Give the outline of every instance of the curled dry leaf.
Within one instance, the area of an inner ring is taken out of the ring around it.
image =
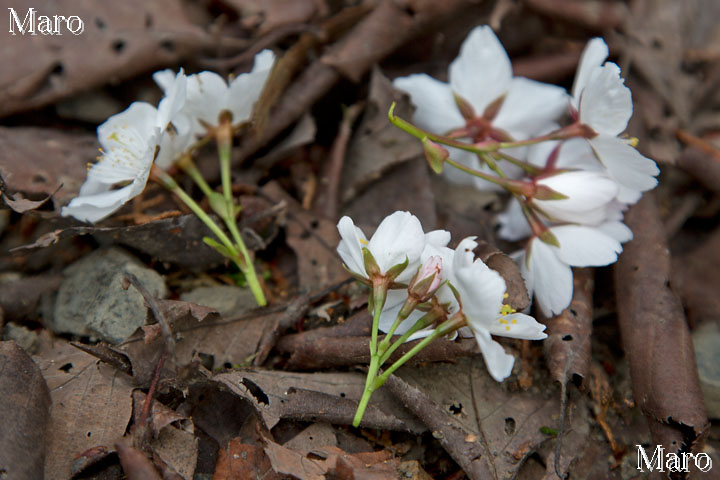
[[[87,174],[87,163],[95,159],[98,154],[96,136],[88,134],[69,132],[56,129],[29,127],[0,127],[0,149],[3,153],[3,159],[0,163],[0,176],[5,180],[7,191],[16,192],[36,198],[41,195],[48,196],[54,194],[53,198],[57,206],[66,204],[72,198],[76,196]],[[2,74],[10,74],[11,70],[7,68]],[[33,43],[25,40],[28,45]]]
[[[335,249],[340,239],[335,223],[319,217],[305,210],[275,182],[270,182],[263,188],[262,193],[276,203],[284,202],[287,206],[287,223],[285,227],[288,245],[293,249],[297,258],[298,272],[300,279],[300,288],[306,291],[316,291],[337,283],[348,277],[347,273],[343,268]]]
[[[36,11],[36,15],[78,17],[84,21],[84,31],[75,35],[63,28],[62,35],[35,35],[28,39],[29,34],[7,35],[0,56],[0,63],[14,67],[4,69],[0,75],[0,116],[25,110],[39,108],[76,93],[123,79],[163,66],[177,63],[179,59],[201,47],[208,40],[200,28],[193,25],[185,15],[181,2],[177,0],[106,2],[98,3],[91,0],[80,0],[72,2],[45,2]],[[18,7],[17,14],[21,23],[29,10]]]
[[[42,478],[45,455],[45,440],[51,399],[48,388],[37,366],[27,354],[13,341],[0,342],[0,418],[2,418],[2,435],[0,435],[0,473],[7,478]]]
[[[574,269],[573,288],[573,297],[569,306],[558,315],[550,318],[545,318],[541,320],[547,327],[548,338],[542,343],[548,360],[551,377],[562,384],[566,384],[577,375],[582,379],[587,377],[591,357],[592,307],[594,281],[592,269]]]
[[[139,450],[133,446],[127,438],[121,438],[115,445],[124,473],[129,480],[160,480],[162,478],[153,465],[153,463]]]
[[[235,371],[216,375],[213,380],[227,387],[236,395],[249,401],[255,408],[267,427],[271,429],[283,418],[304,421],[325,421],[331,423],[351,425],[365,382],[364,376],[358,373],[299,373],[254,369],[242,369]],[[418,422],[391,398],[385,390],[381,389],[376,392],[361,425],[372,428],[407,431],[418,433],[424,430]]]
[[[624,350],[629,360],[634,399],[647,417],[654,443],[663,446],[667,452],[696,452],[697,442],[709,428],[699,383],[692,342],[679,299],[669,287],[670,271],[670,259],[664,231],[653,194],[645,194],[641,201],[627,211],[626,222],[634,233],[634,239],[626,244],[615,270],[618,317]]]
[[[505,281],[508,297],[505,302],[513,307],[516,311],[522,311],[530,306],[530,297],[520,270],[516,262],[495,247],[484,241],[480,241],[476,250],[477,256],[491,268],[499,273]]]
[[[323,0],[228,0],[229,5],[236,10],[242,18],[242,22],[245,26],[257,28],[257,35],[262,35],[284,26],[307,22],[317,15],[327,13],[328,8]]]
[[[49,387],[52,400],[45,465],[45,479],[65,479],[70,477],[71,466],[75,457],[91,448],[102,446],[111,452],[114,442],[124,434],[132,414],[132,386],[130,377],[98,361],[92,356],[75,348],[65,341],[56,341],[51,349],[43,352],[36,360]]]
[[[394,89],[391,82],[384,76],[378,68],[374,68],[371,76],[368,96],[363,116],[349,145],[343,167],[340,186],[341,200],[346,202],[358,195],[361,191],[377,182],[391,167],[413,159],[422,162],[424,158],[422,144],[413,137],[392,125],[388,120],[387,113],[392,103],[396,102],[396,114],[404,118],[411,118],[412,110],[409,97]]]

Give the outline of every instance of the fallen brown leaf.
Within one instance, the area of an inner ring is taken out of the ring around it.
[[[713,320],[720,323],[720,298],[717,294],[720,283],[720,229],[716,229],[709,238],[697,248],[682,255],[672,258],[672,272],[671,283],[673,288],[681,297],[685,306],[689,320],[696,326],[706,320]]]
[[[13,341],[0,342],[0,417],[3,423],[0,438],[0,473],[7,478],[42,478],[45,458],[45,440],[51,400],[48,388],[37,366],[27,354]]]
[[[285,476],[274,471],[269,459],[262,446],[245,444],[239,439],[233,439],[229,443],[226,449],[221,449],[219,453],[215,471],[213,475],[213,480],[229,480],[240,479],[261,478],[265,480],[284,480]]]
[[[357,373],[299,373],[254,369],[245,369],[216,375],[213,380],[227,387],[235,394],[251,403],[263,419],[267,428],[272,428],[283,418],[304,421],[322,421],[338,424],[350,425],[363,390],[365,381],[364,375]],[[407,431],[418,433],[424,430],[419,423],[391,398],[383,389],[375,393],[361,425],[372,428]]]
[[[92,356],[73,347],[67,342],[58,340],[54,342],[53,348],[42,353],[36,360],[48,385],[53,403],[50,414],[45,465],[45,479],[65,479],[70,477],[71,467],[75,456],[97,446],[105,446],[110,452],[115,441],[123,435],[131,417],[132,409],[132,386],[130,377],[98,361]]]
[[[28,38],[29,34],[8,35],[0,55],[1,64],[14,66],[4,70],[0,76],[0,115],[5,115],[46,105],[76,93],[119,80],[129,78],[146,71],[174,63],[208,42],[206,35],[185,16],[181,2],[174,0],[163,0],[149,3],[135,0],[116,3],[98,3],[91,0],[81,0],[70,2],[45,2],[37,5],[36,16],[49,15],[77,16],[84,21],[84,31],[76,36],[65,30],[62,35],[39,35]],[[28,10],[18,7],[18,16],[23,19]]]

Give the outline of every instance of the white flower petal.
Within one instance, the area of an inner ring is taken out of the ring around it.
[[[169,88],[165,89],[165,95],[158,105],[158,117],[155,125],[163,131],[168,127],[168,124],[172,122],[185,103],[187,98],[187,78],[181,69],[175,77],[171,84],[168,85]]]
[[[355,225],[350,217],[345,216],[340,219],[337,225],[341,240],[337,248],[338,253],[348,269],[353,272],[367,278],[367,274],[365,270],[362,252],[362,247],[368,244],[365,236],[361,230]]]
[[[460,113],[455,102],[452,91],[447,83],[441,82],[425,74],[417,74],[406,77],[396,78],[393,82],[394,87],[409,94],[413,103],[416,107],[413,117],[413,122],[421,128],[434,133],[442,134],[465,125],[465,121]]]
[[[657,185],[656,175],[660,172],[654,161],[643,156],[624,139],[606,135],[599,135],[589,140],[589,142],[598,158],[607,169],[608,173],[619,183],[632,190],[639,191],[648,191]]]
[[[560,248],[556,253],[559,259],[570,266],[583,267],[608,265],[616,261],[618,253],[622,252],[622,247],[618,241],[595,228],[577,225],[562,225],[550,229],[560,244]]]
[[[506,353],[503,347],[491,338],[487,330],[474,331],[474,333],[489,372],[496,381],[501,382],[511,374],[514,361],[514,357]]]
[[[579,108],[581,122],[589,126],[598,133],[614,136],[618,135],[624,131],[632,114],[633,108],[630,90],[624,85],[624,81],[620,76],[620,70],[618,66],[612,63],[607,63],[593,75],[582,92]]]
[[[71,216],[81,221],[90,222],[95,223],[109,216],[119,209],[129,200],[137,195],[137,185],[131,184],[120,189],[102,192],[93,195],[79,196],[75,198],[66,206],[61,209],[61,216]]]
[[[228,86],[225,80],[219,75],[213,72],[208,71],[204,71],[197,74],[188,76],[187,85],[187,99],[184,111],[192,118],[199,119],[211,125],[217,125],[219,114],[224,110],[229,108],[227,104],[228,90]]]
[[[497,317],[496,321],[488,326],[489,332],[494,335],[529,340],[541,340],[547,338],[547,334],[544,333],[546,326],[538,322],[531,316],[521,313],[515,313]]]
[[[461,46],[459,56],[451,63],[449,71],[449,79],[452,90],[458,94],[472,105],[477,115],[482,115],[486,107],[492,102],[508,92],[512,76],[512,69],[509,57],[494,32],[489,26],[479,26],[472,30]]]
[[[468,320],[471,329],[486,328],[491,324],[499,314],[501,308],[506,287],[505,281],[499,273],[491,269],[479,259],[474,261],[471,266],[459,269],[454,271],[452,283],[460,295],[463,310]]]
[[[435,230],[425,234],[425,238],[426,246],[429,245],[435,247],[446,247],[449,242],[450,242],[451,236],[450,232],[445,230]]]
[[[514,138],[519,140],[527,138],[536,134],[546,126],[548,122],[553,122],[567,110],[569,105],[569,97],[563,88],[520,77],[514,77],[511,82],[507,95],[499,112],[493,121],[493,125],[507,132]]]
[[[226,108],[232,112],[234,124],[244,122],[250,119],[254,105],[262,93],[265,83],[271,72],[275,60],[275,56],[273,52],[269,50],[263,50],[255,56],[254,66],[251,72],[239,75],[232,82],[229,87],[228,96],[228,103]]]
[[[536,302],[546,316],[550,316],[554,313],[559,313],[569,305],[572,298],[573,286],[573,279],[571,267],[560,260],[557,255],[559,249],[546,244],[537,238],[532,240],[529,263],[529,269],[525,265],[525,261],[521,265],[521,271],[525,268],[525,275],[531,280],[526,282],[529,289],[532,285]]]
[[[498,231],[498,235],[505,240],[514,241],[529,237],[532,233],[530,226],[522,211],[520,203],[513,196],[510,200],[505,210],[497,216],[500,227]]]
[[[155,107],[145,102],[134,102],[124,111],[112,116],[97,128],[98,139],[104,151],[109,151],[115,148],[129,149],[134,154],[144,151],[150,138],[154,134],[154,130],[157,125],[158,112]]]
[[[632,230],[620,221],[607,221],[595,227],[598,230],[621,243],[625,243],[633,239],[633,235]]]
[[[544,177],[537,180],[537,184],[545,186],[568,197],[564,199],[552,200],[533,200],[532,203],[541,209],[554,220],[587,224],[596,224],[605,220],[608,203],[612,202],[618,193],[618,187],[615,181],[600,172],[580,171],[570,171]]]
[[[609,53],[607,45],[602,38],[594,38],[589,41],[584,50],[581,56],[577,72],[572,91],[573,98],[577,101],[586,85],[596,69],[600,68],[603,63],[607,58]],[[575,106],[577,109],[577,102]]]
[[[408,266],[397,278],[397,282],[405,282],[413,276],[425,244],[425,235],[419,220],[413,215],[408,212],[397,211],[384,219],[380,224],[370,240],[368,246],[383,274],[395,266],[408,260]]]

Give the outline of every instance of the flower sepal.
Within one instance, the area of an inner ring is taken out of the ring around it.
[[[445,161],[449,158],[449,151],[441,145],[430,140],[426,136],[421,139],[426,159],[431,168],[434,172],[439,174],[442,173]]]

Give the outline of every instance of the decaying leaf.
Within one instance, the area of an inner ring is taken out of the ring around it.
[[[0,342],[0,418],[2,418],[2,435],[0,435],[0,473],[8,478],[42,478],[45,458],[45,440],[51,400],[48,388],[37,366],[27,354],[13,341]]]
[[[431,189],[430,172],[423,158],[419,157],[414,160],[402,163],[389,170],[380,178],[343,206],[341,214],[350,216],[354,221],[365,233],[369,237],[383,218],[397,210],[411,211],[420,221],[426,229],[431,229],[437,225],[438,221],[435,209],[435,198]],[[397,187],[402,184],[402,188]]]
[[[557,430],[559,414],[559,403],[555,389],[540,391],[508,391],[506,383],[500,384],[490,377],[481,359],[461,359],[454,365],[435,364],[422,368],[407,368],[398,370],[400,378],[411,385],[397,389],[391,386],[394,395],[403,390],[412,394],[408,397],[400,396],[405,404],[433,431],[442,443],[445,435],[451,435],[454,446],[443,444],[457,461],[468,462],[463,467],[470,476],[469,470],[476,472],[471,478],[507,478],[516,475],[523,462],[545,442],[553,438],[544,433],[544,427]],[[426,396],[444,411],[444,417],[437,412],[425,411],[425,404],[419,399]],[[446,424],[451,424],[449,432],[443,432],[442,427]]]
[[[358,373],[299,373],[254,369],[242,369],[235,371],[216,375],[213,380],[227,387],[230,391],[253,404],[268,428],[273,428],[283,418],[305,421],[325,421],[331,423],[348,425],[352,423],[356,408],[364,387],[365,379],[363,375]],[[390,397],[388,392],[380,389],[374,395],[363,420],[362,425],[366,427],[408,431],[420,433],[423,429],[413,417]]]
[[[403,118],[412,118],[412,109],[408,96],[394,89],[391,82],[383,75],[379,69],[375,68],[372,73],[365,111],[347,151],[342,174],[340,191],[342,201],[346,202],[356,196],[364,189],[382,177],[391,167],[410,160],[416,160],[424,163],[422,145],[418,140],[392,125],[388,119],[387,113],[392,103],[397,102],[395,112]]]
[[[68,203],[71,198],[75,197],[86,176],[88,162],[94,161],[98,154],[98,145],[95,135],[46,128],[28,127],[0,127],[0,149],[3,153],[3,159],[0,163],[0,175],[5,181],[7,190],[13,193],[17,192],[33,197],[54,195],[52,200],[59,206]],[[7,69],[2,74],[10,74],[11,70]],[[25,39],[27,45],[33,44]]]
[[[327,478],[350,478],[360,480],[388,480],[397,478],[397,460],[392,459],[392,454],[386,451],[362,453],[351,455],[334,446],[315,448],[308,456],[301,453],[280,445],[266,438],[265,451],[269,458],[274,471],[294,476],[301,480],[319,480]]]
[[[257,35],[262,35],[284,26],[308,22],[316,15],[326,13],[328,8],[323,0],[231,0],[227,2],[240,14],[244,25],[257,28]]]
[[[548,338],[542,343],[548,359],[550,373],[554,381],[566,384],[576,375],[583,379],[587,376],[590,360],[591,337],[593,316],[592,311],[592,298],[594,282],[592,269],[575,269],[573,281],[573,298],[568,308],[562,311],[559,315],[541,320],[547,327]]]
[[[44,352],[36,360],[49,387],[52,403],[47,442],[47,453],[45,463],[45,479],[65,479],[70,477],[71,466],[75,457],[93,447],[102,446],[111,451],[116,440],[124,434],[132,413],[132,386],[130,377],[98,361],[92,356],[73,347],[69,343],[57,340],[52,349]]]
[[[263,189],[263,193],[276,203],[283,202],[287,205],[287,222],[286,226],[287,242],[296,253],[300,280],[300,287],[308,291],[316,291],[342,281],[348,277],[335,250],[340,238],[334,223],[306,211],[275,182],[270,182]]]
[[[284,480],[285,476],[274,471],[269,459],[262,446],[246,444],[240,439],[233,439],[229,443],[226,449],[220,449],[213,478],[214,480],[230,480],[248,478],[260,478],[268,480]]]
[[[61,35],[33,35],[28,31],[7,36],[0,57],[1,64],[14,66],[4,70],[0,76],[0,115],[5,115],[46,105],[73,94],[115,81],[128,78],[151,69],[176,63],[182,57],[196,50],[207,41],[206,35],[185,16],[181,2],[174,0],[163,0],[155,2],[129,1],[110,3],[82,0],[70,2],[43,2],[36,5],[35,17],[61,15],[67,17],[76,16],[83,21],[82,33],[74,34],[61,25]],[[29,9],[15,5],[20,23],[29,14]],[[72,29],[79,30],[77,23]]]
[[[667,452],[695,452],[697,441],[709,428],[699,383],[691,339],[679,299],[669,287],[670,271],[670,260],[664,232],[653,194],[645,194],[639,203],[630,208],[626,215],[626,222],[634,232],[634,239],[626,244],[615,270],[618,316],[624,350],[629,360],[635,401],[649,418],[649,425],[655,444],[664,446]]]
[[[477,256],[491,268],[499,273],[505,281],[508,296],[504,303],[511,305],[516,311],[522,311],[530,306],[530,297],[523,278],[517,263],[508,256],[487,242],[483,241],[479,241],[476,251]]]

